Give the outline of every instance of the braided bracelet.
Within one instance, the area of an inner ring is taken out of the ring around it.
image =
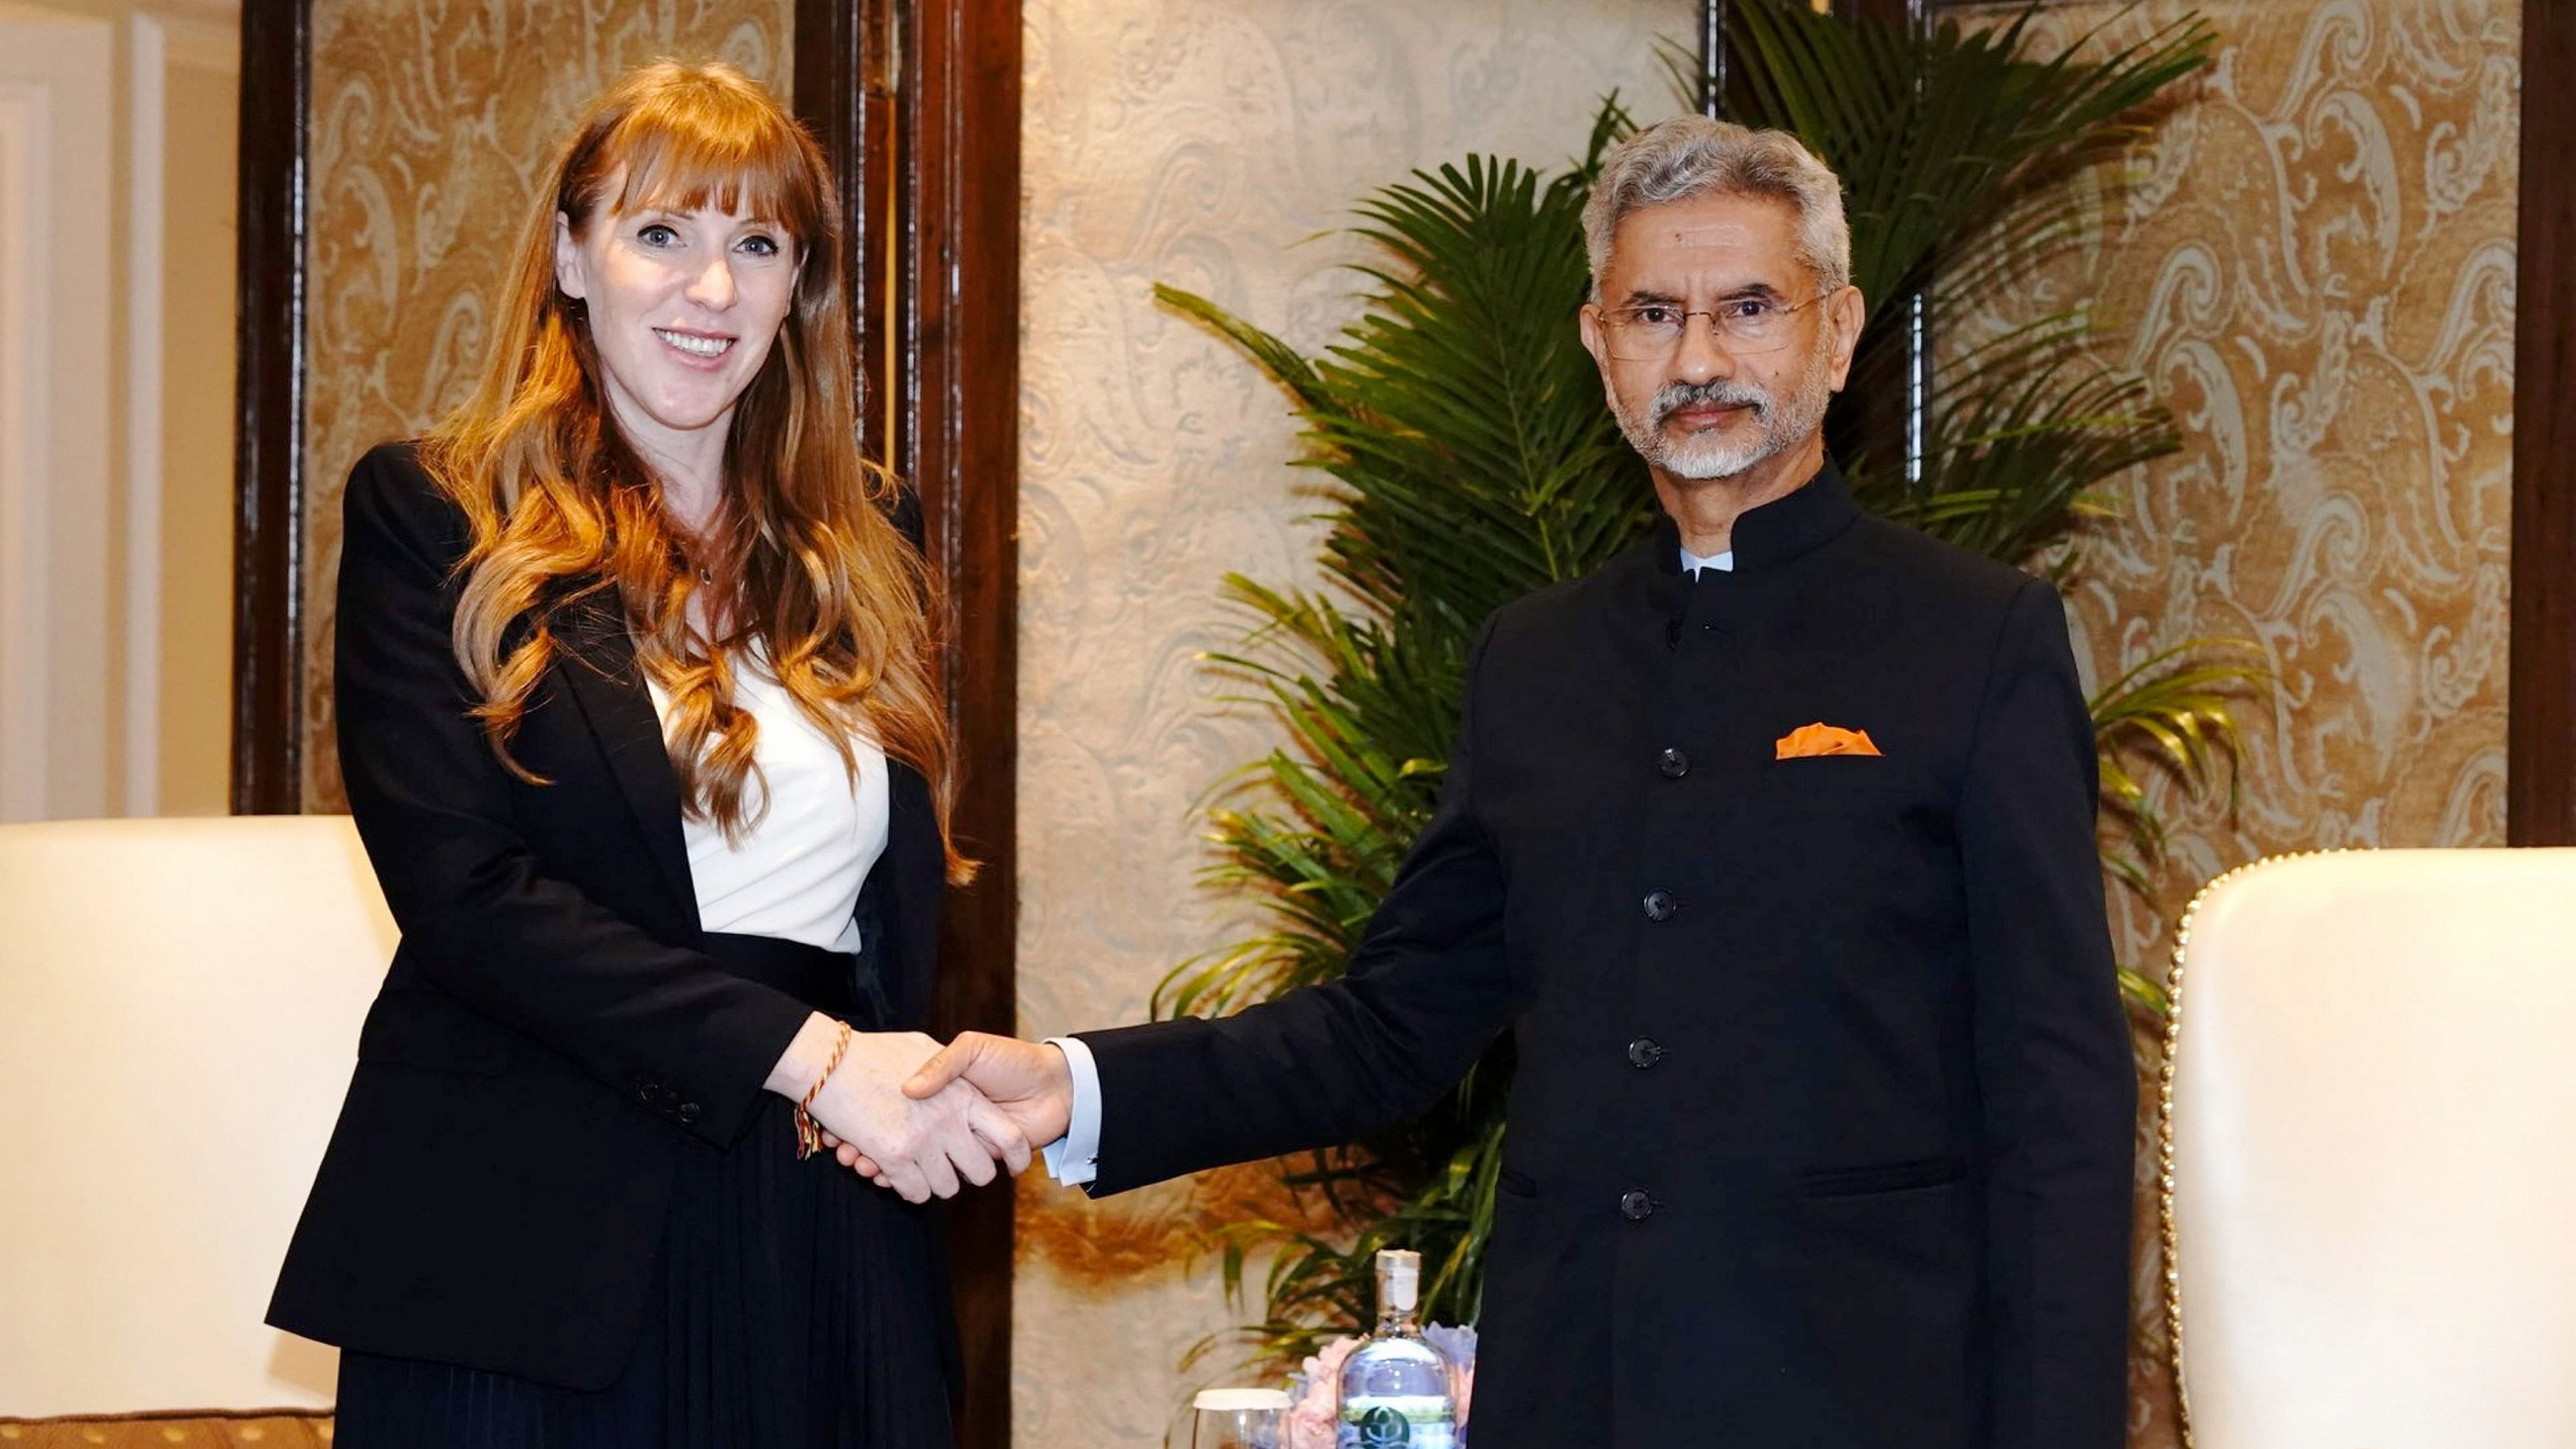
[[[836,1041],[826,1065],[795,1108],[795,1120],[798,1143],[797,1157],[801,1161],[809,1158],[823,1149],[822,1130],[811,1115],[811,1107],[841,1062],[854,1034],[846,1023],[841,1023]]]

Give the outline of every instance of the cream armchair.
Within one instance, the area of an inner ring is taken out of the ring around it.
[[[2357,852],[2285,858],[2222,876],[2192,907],[2175,954],[2177,1002],[2164,1106],[2164,1216],[2177,1370],[2186,1391],[2188,1439],[2202,1449],[2565,1449],[2576,1444],[2576,849]]]
[[[0,1231],[0,1417],[329,1405],[336,1371],[331,1352],[261,1325],[269,1288],[349,1079],[359,1026],[397,937],[349,821],[339,816],[53,823],[0,826]]]

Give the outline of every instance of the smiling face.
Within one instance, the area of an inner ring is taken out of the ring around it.
[[[701,454],[709,444],[720,447],[737,401],[761,368],[794,301],[798,264],[791,238],[775,221],[713,206],[681,211],[644,207],[628,213],[603,204],[580,231],[558,212],[554,269],[561,292],[582,302],[612,414],[640,451],[660,461]],[[613,199],[621,190],[613,179],[603,192]]]
[[[1814,272],[1799,258],[1797,212],[1789,202],[1774,197],[1709,193],[1640,208],[1619,221],[1600,281],[1600,300],[1582,308],[1581,335],[1601,368],[1608,399],[1627,438],[1662,477],[1677,480],[1733,479],[1774,460],[1822,459],[1820,427],[1827,403],[1847,375],[1864,312],[1858,291],[1847,287],[1821,297]],[[1639,308],[1664,318],[1686,310],[1681,337],[1667,350],[1651,357],[1633,345],[1611,347],[1612,311]],[[1759,349],[1729,342],[1707,314],[1727,309],[1759,311],[1797,308],[1778,320],[1780,339]]]

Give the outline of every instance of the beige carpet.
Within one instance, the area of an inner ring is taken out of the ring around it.
[[[329,1415],[281,1414],[253,1415],[151,1415],[33,1420],[0,1419],[0,1449],[92,1449],[98,1445],[116,1449],[313,1449],[331,1444],[332,1424]]]

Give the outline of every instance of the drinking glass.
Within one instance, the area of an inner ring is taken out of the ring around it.
[[[1252,1388],[1205,1389],[1196,1396],[1192,1449],[1284,1449],[1286,1422],[1291,1397],[1283,1390]]]

